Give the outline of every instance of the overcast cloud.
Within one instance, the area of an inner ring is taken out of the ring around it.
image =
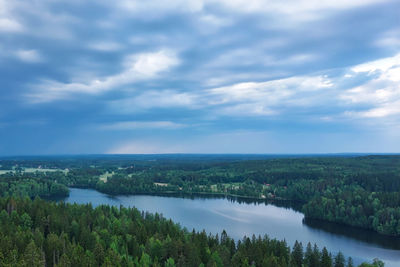
[[[395,0],[308,0],[292,1],[230,0],[168,1],[90,0],[86,1],[70,0],[0,0],[0,155],[32,154],[107,153],[319,153],[346,152],[400,152],[400,2]]]

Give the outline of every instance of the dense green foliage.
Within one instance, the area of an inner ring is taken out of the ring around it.
[[[101,206],[94,208],[90,205],[83,205],[48,202],[38,199],[14,199],[9,197],[0,199],[0,266],[169,266],[286,266],[291,267],[304,266],[329,267],[354,266],[351,259],[345,260],[341,252],[333,257],[325,248],[321,250],[309,243],[305,250],[301,243],[296,242],[292,249],[283,241],[261,237],[244,238],[236,243],[224,232],[219,236],[208,235],[204,232],[188,231],[157,214],[142,213],[136,209],[119,208],[107,206]],[[381,261],[376,260],[371,264],[361,265],[377,267],[384,265]]]
[[[37,158],[24,159],[18,158],[0,160],[1,169],[20,169],[14,175],[21,178],[22,184],[39,183],[45,181],[48,194],[53,194],[51,190],[53,181],[67,186],[93,188],[108,194],[163,194],[167,193],[190,194],[212,194],[249,197],[261,199],[283,199],[299,201],[305,204],[303,208],[306,217],[341,223],[373,230],[386,235],[400,236],[400,156],[319,157],[275,158],[259,156],[234,155],[230,156],[184,155],[141,155],[137,156],[109,156]],[[34,174],[17,175],[24,173],[23,168],[38,168],[38,166],[52,170],[63,170],[56,172],[38,172]],[[8,183],[1,188],[2,195],[20,192],[22,189],[15,190],[16,184]],[[17,185],[28,192],[32,191],[29,186]],[[31,197],[36,194],[28,193]]]
[[[56,196],[63,197],[68,196],[69,192],[68,188],[63,184],[58,183],[54,176],[49,177],[45,175],[41,174],[8,173],[2,175],[0,179],[0,196],[26,196],[33,197],[38,196],[45,197]]]

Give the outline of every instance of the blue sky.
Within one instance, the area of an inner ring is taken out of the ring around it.
[[[396,0],[288,0],[228,0],[170,1],[110,0],[0,0],[0,155],[107,153],[325,153],[348,152],[400,152],[400,2]]]

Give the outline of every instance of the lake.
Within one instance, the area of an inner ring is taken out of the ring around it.
[[[356,264],[362,261],[370,261],[374,258],[379,258],[385,262],[385,266],[392,267],[400,267],[400,239],[381,235],[371,231],[330,223],[312,220],[304,220],[304,214],[291,208],[264,202],[260,203],[251,203],[223,198],[186,198],[148,195],[110,196],[91,189],[81,189],[71,188],[69,197],[64,200],[65,202],[82,204],[91,202],[93,206],[105,204],[117,206],[134,207],[144,211],[161,213],[165,218],[169,218],[191,231],[193,228],[199,231],[204,229],[208,233],[219,234],[224,230],[233,238],[240,239],[244,236],[264,235],[281,240],[285,239],[291,247],[297,239],[302,242],[305,249],[307,242],[316,243],[321,250],[324,246],[333,253],[341,251],[347,256],[351,256]]]

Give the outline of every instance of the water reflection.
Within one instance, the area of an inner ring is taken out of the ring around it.
[[[283,208],[290,209],[300,212],[304,203],[297,201],[283,200],[275,199],[277,200],[263,199],[258,199],[238,196],[222,195],[208,193],[154,193],[152,194],[136,194],[134,195],[150,196],[148,195],[159,196],[169,198],[181,198],[194,200],[199,199],[223,199],[233,203],[244,204],[263,204],[267,205],[271,204],[275,206]],[[122,196],[133,196],[131,195],[119,195]]]
[[[318,220],[305,218],[303,220],[304,224],[309,227],[331,233],[332,234],[348,237],[356,240],[368,243],[377,245],[380,247],[388,249],[400,250],[400,238],[393,237],[384,235],[368,230],[360,228],[347,226],[345,225]]]

